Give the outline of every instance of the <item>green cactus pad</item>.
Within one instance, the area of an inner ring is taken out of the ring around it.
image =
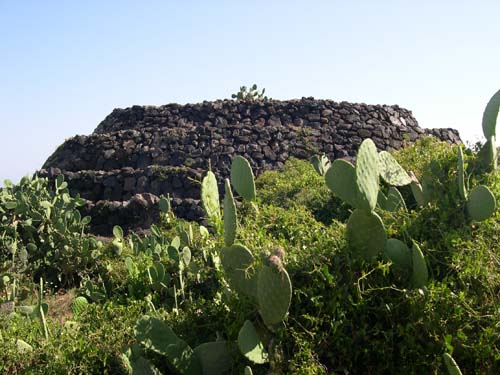
[[[334,194],[345,202],[354,207],[358,207],[358,194],[356,182],[356,176],[355,167],[347,161],[341,159],[337,159],[332,164],[325,174],[325,181],[327,186]]]
[[[253,172],[248,161],[244,157],[240,156],[236,156],[232,162],[230,175],[232,184],[239,195],[246,200],[251,201],[255,200],[256,196],[256,192]]]
[[[252,268],[254,261],[254,257],[248,248],[241,245],[236,244],[229,247],[224,247],[221,251],[221,262],[230,284],[236,291],[255,298],[257,297],[257,276],[254,269]]]
[[[443,359],[447,369],[449,375],[462,375],[462,373],[458,365],[451,355],[448,353],[444,353],[443,355]]]
[[[224,209],[224,238],[226,246],[231,246],[234,242],[236,236],[237,224],[237,212],[235,203],[234,198],[232,193],[229,179],[225,179],[225,186]]]
[[[395,211],[402,208],[402,209],[406,210],[406,205],[403,198],[401,194],[397,188],[390,186],[387,197],[382,191],[379,191],[377,201],[378,206],[382,209],[391,212]]]
[[[219,200],[219,192],[216,178],[214,172],[208,171],[206,176],[203,178],[201,186],[201,199],[203,207],[209,219],[212,224],[216,224],[220,222],[221,216]]]
[[[203,375],[215,375],[226,374],[233,368],[233,362],[231,354],[228,348],[228,343],[225,341],[218,341],[216,342],[210,342],[204,343],[196,347],[193,351],[201,366]]]
[[[79,316],[86,309],[88,305],[88,301],[85,297],[81,296],[79,296],[74,299],[71,305],[71,309],[73,313],[74,316]]]
[[[244,324],[240,330],[238,336],[238,346],[242,354],[249,360],[254,363],[258,364],[262,364],[268,362],[268,354],[254,326],[250,321],[246,320]]]
[[[168,325],[156,318],[145,315],[139,319],[135,328],[135,335],[137,340],[148,349],[166,357],[169,363],[181,373],[196,374],[202,374],[201,366],[197,358],[193,355],[193,351],[189,345],[175,334]]]
[[[311,159],[310,161],[312,165],[315,170],[320,176],[324,176],[331,165],[330,161],[326,155],[317,156],[319,155],[314,155]]]
[[[389,184],[395,186],[403,186],[407,185],[411,183],[411,179],[408,174],[394,158],[389,152],[385,151],[381,151],[378,156],[379,158],[379,164],[380,176]]]
[[[159,203],[158,201],[160,211],[164,213],[165,213],[169,212],[171,208],[169,199],[168,199],[162,195],[160,198]]]
[[[487,219],[492,216],[496,208],[496,201],[494,196],[490,190],[484,185],[480,185],[473,188],[470,192],[466,205],[466,210],[468,215],[474,220],[478,221],[482,221]]]
[[[378,153],[374,142],[370,139],[365,139],[360,146],[358,151],[355,172],[356,170],[356,181],[359,192],[359,207],[368,211],[373,211],[376,207],[379,188],[379,162]]]
[[[257,296],[260,314],[265,324],[270,327],[279,323],[284,319],[288,311],[291,302],[292,290],[291,282],[288,274],[285,269],[278,270],[274,267],[263,265],[258,274],[257,290],[258,290]]]
[[[384,250],[384,254],[393,264],[397,268],[404,270],[412,270],[412,255],[411,251],[406,244],[401,241],[397,239],[388,239]]]
[[[496,137],[496,124],[500,106],[500,90],[493,95],[487,104],[484,111],[482,120],[482,124],[483,134],[487,140],[492,137]]]
[[[355,255],[370,259],[382,253],[385,247],[387,237],[384,225],[381,219],[376,213],[372,213],[361,209],[354,210],[349,219],[347,225],[347,237],[349,245]]]
[[[252,370],[250,366],[245,366],[244,371],[244,375],[253,375],[253,374]]]
[[[493,136],[488,139],[482,147],[478,155],[481,158],[483,166],[485,166],[489,170],[494,170],[497,168],[498,160],[497,150],[495,137]]]
[[[465,200],[467,199],[467,193],[465,185],[464,163],[464,159],[463,154],[461,147],[458,147],[458,161],[457,165],[458,169],[458,174],[457,178],[458,184],[458,188],[460,196]]]
[[[413,288],[422,288],[426,286],[428,281],[428,270],[424,255],[423,254],[418,245],[414,243],[411,251],[412,255],[412,270],[411,283]]]

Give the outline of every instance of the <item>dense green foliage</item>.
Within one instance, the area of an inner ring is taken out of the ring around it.
[[[406,205],[390,210],[375,208],[394,249],[367,259],[353,252],[347,225],[354,208],[333,194],[320,174],[307,161],[289,160],[282,172],[266,172],[255,181],[255,192],[233,207],[232,202],[242,199],[228,193],[224,204],[232,207],[223,215],[232,223],[223,225],[217,201],[208,205],[215,225],[210,233],[206,228],[174,218],[165,203],[162,224],[153,227],[149,236],[122,236],[118,228],[110,242],[102,247],[78,225],[62,236],[55,228],[50,233],[37,229],[30,238],[19,226],[12,228],[14,207],[15,198],[1,200],[3,237],[1,256],[9,282],[1,284],[0,301],[15,300],[17,312],[0,315],[1,341],[0,372],[62,374],[93,373],[127,373],[127,367],[142,366],[166,374],[181,370],[184,362],[177,360],[168,344],[206,364],[206,352],[232,364],[229,373],[242,374],[248,365],[255,374],[446,374],[445,353],[450,353],[464,374],[500,374],[500,247],[500,219],[498,209],[484,222],[472,221],[460,192],[457,147],[426,138],[392,155],[406,171],[413,171],[421,184],[426,203],[419,206],[409,185],[397,187]],[[50,274],[57,275],[50,296],[44,299],[48,305],[48,340],[44,336],[39,321],[23,316],[18,307],[34,299],[30,283]],[[475,151],[464,150],[464,182],[468,188],[484,184],[499,202],[500,196],[500,173],[485,171]],[[223,257],[240,244],[250,251],[249,265],[261,279],[262,298],[246,276],[229,267],[243,260]],[[29,188],[40,200],[54,202],[59,193],[43,183],[35,184],[28,179],[6,189],[10,197]],[[88,299],[89,304],[71,304],[61,313],[57,293],[62,283]],[[70,242],[73,254],[82,254],[84,241],[95,241],[96,256],[82,257],[83,265],[67,258],[53,255]],[[279,304],[277,310],[264,304],[273,294],[272,286],[281,283],[287,288],[285,273],[291,279],[291,302],[280,302],[278,295],[271,299]],[[25,268],[17,268],[11,245],[15,240],[26,249]],[[420,254],[427,277],[415,280],[415,259],[409,261],[404,254]],[[38,209],[34,197],[31,211],[39,210],[46,228],[56,227],[57,217],[47,216],[44,204]],[[27,295],[11,297],[14,278],[25,287]],[[160,337],[150,336],[148,325],[167,334]],[[383,180],[378,188],[389,197],[390,186]],[[32,347],[21,353],[18,339]],[[56,238],[49,248],[46,238]],[[71,199],[67,210],[74,213]],[[221,353],[221,341],[228,352]],[[368,180],[370,194],[375,189]],[[213,200],[217,193],[206,193]],[[223,228],[231,234],[223,236]]]

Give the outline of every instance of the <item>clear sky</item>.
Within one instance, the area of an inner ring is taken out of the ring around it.
[[[412,110],[422,127],[456,127],[465,140],[481,140],[481,120],[484,107],[489,99],[500,87],[500,1],[425,1],[295,1],[291,0],[243,1],[91,1],[28,1],[0,0],[0,181],[7,178],[16,182],[25,174],[34,172],[65,139],[77,134],[90,134],[100,121],[115,108],[136,105],[159,105],[173,102],[188,103],[227,98],[241,86],[256,83],[275,99],[288,99],[306,96],[375,104],[397,104]]]

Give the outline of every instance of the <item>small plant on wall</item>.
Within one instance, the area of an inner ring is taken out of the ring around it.
[[[239,91],[231,96],[234,99],[246,101],[251,101],[262,100],[266,101],[271,99],[264,95],[265,91],[264,87],[259,93],[259,91],[256,84],[253,84],[249,89],[245,86],[241,86]]]

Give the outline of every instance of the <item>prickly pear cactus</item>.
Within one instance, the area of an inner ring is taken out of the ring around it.
[[[370,259],[382,253],[385,247],[387,237],[384,225],[380,217],[375,213],[360,209],[354,210],[349,219],[347,225],[347,239],[351,249],[355,255]]]
[[[262,364],[268,362],[268,354],[254,326],[250,321],[246,320],[244,324],[240,330],[238,336],[238,346],[242,354],[249,360],[254,363],[258,364]]]
[[[168,213],[169,212],[171,208],[169,199],[165,197],[162,195],[160,198],[159,203],[158,201],[160,211],[164,213]]]
[[[82,313],[84,312],[88,305],[88,300],[83,296],[79,296],[74,299],[71,305],[71,309],[73,313],[74,316],[78,316]]]
[[[492,137],[496,137],[496,124],[500,106],[500,90],[493,95],[487,104],[484,111],[482,121],[482,125],[483,133],[486,139],[490,139]]]
[[[412,255],[412,270],[411,283],[413,288],[422,288],[426,286],[428,281],[428,270],[424,255],[423,254],[418,245],[414,243],[411,251]]]
[[[467,192],[465,184],[464,160],[463,153],[461,147],[458,147],[458,174],[457,178],[458,182],[458,188],[460,196],[465,200],[467,199]]]
[[[312,165],[315,170],[320,176],[324,176],[331,165],[330,161],[326,155],[317,156],[319,155],[314,155],[311,159],[310,161]]]
[[[373,211],[376,207],[379,188],[379,162],[378,153],[374,142],[370,139],[365,139],[360,146],[357,154],[356,169],[356,180],[359,193],[359,208],[369,211]]]
[[[443,359],[447,369],[449,375],[462,375],[462,373],[458,365],[451,355],[448,353],[444,353],[443,355]]]
[[[345,202],[354,207],[359,207],[358,198],[358,192],[357,188],[355,167],[347,161],[341,159],[337,159],[332,164],[325,174],[325,181],[327,186],[334,194]]]
[[[228,343],[225,341],[219,341],[215,342],[209,342],[201,344],[192,350],[195,358],[196,357],[201,366],[202,370],[201,374],[206,375],[217,375],[226,374],[230,372],[233,366],[233,362],[231,354],[228,348]],[[188,375],[196,375],[191,373]]]
[[[377,201],[378,206],[382,209],[391,212],[393,212],[399,209],[403,209],[406,210],[406,205],[403,198],[401,194],[397,188],[391,186],[388,191],[387,197],[382,191],[379,191]]]
[[[221,219],[221,216],[219,200],[219,192],[216,178],[214,172],[208,171],[206,176],[203,178],[201,188],[201,199],[203,207],[207,215],[209,220],[213,225],[217,226]]]
[[[410,184],[412,180],[408,174],[393,157],[389,152],[385,151],[381,151],[379,154],[379,163],[380,175],[389,185],[398,186],[404,186]]]
[[[225,184],[224,210],[224,238],[226,246],[231,246],[234,242],[236,234],[237,226],[237,212],[235,203],[234,198],[232,193],[229,179],[225,179]]]
[[[181,339],[173,332],[171,328],[162,321],[156,318],[145,315],[139,319],[135,328],[135,335],[137,340],[146,348],[164,356],[175,369],[182,374],[202,374],[201,364],[191,348],[185,341]]]
[[[248,161],[244,157],[240,156],[236,156],[232,162],[230,175],[231,177],[231,182],[234,187],[236,191],[242,198],[246,200],[251,201],[255,200],[256,196],[256,192],[253,172]]]
[[[397,268],[401,270],[412,270],[412,255],[411,251],[406,244],[401,241],[397,239],[388,239],[385,247],[384,254],[393,264]]]
[[[419,206],[425,206],[427,203],[426,195],[424,193],[422,186],[417,178],[412,171],[409,174],[412,180],[411,184],[410,185],[415,200]]]
[[[221,263],[227,276],[229,284],[237,291],[251,297],[256,298],[257,296],[257,276],[255,270],[253,269],[254,257],[247,247],[236,244],[229,247],[224,247],[221,251]]]
[[[279,269],[275,266],[262,265],[258,274],[257,289],[258,290],[257,297],[260,314],[266,326],[271,327],[281,322],[285,317],[288,311],[291,302],[292,290],[291,282],[287,271],[283,268]]]
[[[253,375],[253,373],[251,367],[247,366],[245,366],[244,371],[244,375]]]
[[[495,197],[492,193],[485,185],[480,185],[475,187],[470,191],[468,199],[466,205],[466,210],[468,215],[474,220],[478,221],[482,221],[487,219],[492,216],[496,208],[496,202]]]

